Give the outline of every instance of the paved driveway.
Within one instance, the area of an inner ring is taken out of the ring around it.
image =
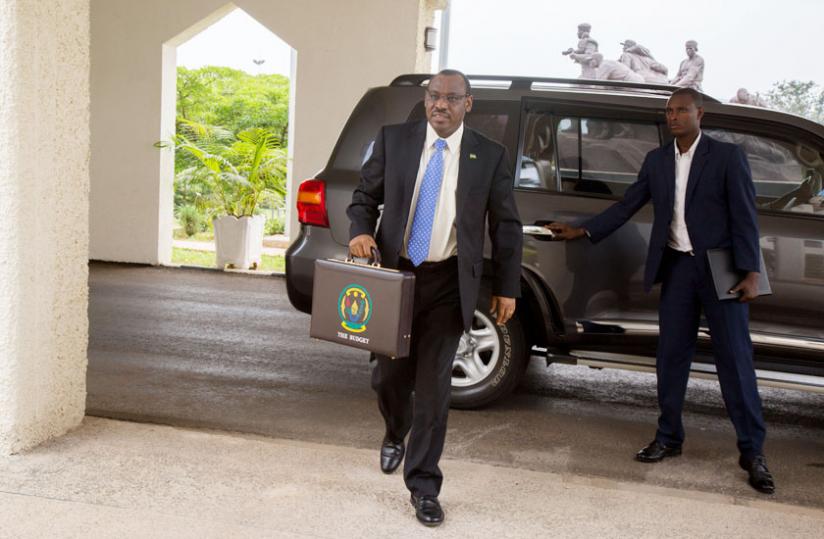
[[[365,353],[308,339],[308,317],[290,307],[282,278],[229,274],[213,271],[139,267],[96,263],[91,265],[90,333],[88,385],[88,414],[189,427],[206,427],[351,448],[376,450],[382,436],[382,425],[369,384],[370,367]],[[678,489],[690,495],[728,495],[740,500],[766,499],[747,487],[745,474],[737,468],[734,432],[725,414],[716,381],[691,380],[685,417],[687,436],[683,457],[655,465],[636,464],[631,455],[652,438],[656,416],[654,376],[646,374],[559,365],[548,367],[534,360],[521,387],[507,401],[480,411],[451,411],[446,448],[447,458],[597,480],[601,479]],[[762,390],[768,427],[767,455],[778,485],[775,502],[824,509],[824,395],[767,388]],[[448,476],[445,484],[462,480]]]

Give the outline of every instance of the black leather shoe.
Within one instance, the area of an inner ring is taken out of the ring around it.
[[[415,507],[417,519],[426,526],[432,527],[439,526],[444,521],[444,513],[438,500],[437,496],[433,496],[425,495],[417,498],[413,493],[410,500],[411,504]]]
[[[405,446],[403,441],[399,442],[395,442],[385,436],[380,451],[380,464],[382,472],[386,474],[391,474],[396,470],[402,461],[405,453]]]
[[[679,456],[682,452],[680,446],[674,447],[664,445],[655,440],[654,440],[636,454],[635,459],[640,462],[651,463],[659,462],[665,458]]]
[[[742,469],[748,472],[749,476],[749,484],[757,491],[767,494],[773,494],[775,490],[774,480],[766,464],[766,458],[762,455],[757,455],[751,459],[747,459],[742,455],[739,459],[739,464]]]

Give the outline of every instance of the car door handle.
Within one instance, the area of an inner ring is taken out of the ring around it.
[[[528,235],[544,241],[552,241],[554,238],[554,233],[550,230],[540,225],[536,224],[534,225],[523,225],[522,230],[524,235]]]

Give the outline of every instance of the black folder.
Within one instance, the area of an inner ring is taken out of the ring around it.
[[[708,249],[707,256],[718,300],[738,299],[739,293],[729,292],[747,275],[735,268],[732,250],[728,248]],[[763,254],[759,250],[760,258],[760,268],[758,286],[758,296],[771,295],[772,291],[764,264]]]

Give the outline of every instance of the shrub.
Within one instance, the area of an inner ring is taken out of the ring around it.
[[[179,207],[177,211],[177,217],[178,221],[182,226],[187,237],[191,237],[203,229],[203,218],[197,208],[193,205],[185,205]]]
[[[276,216],[266,220],[265,229],[265,234],[268,235],[283,234],[285,230],[285,223],[283,218]]]
[[[208,212],[210,217],[232,215],[238,217],[255,215],[259,203],[274,196],[284,197],[285,193],[286,165],[286,149],[280,147],[274,134],[262,128],[254,128],[237,133],[230,145],[224,128],[187,121],[182,123],[186,129],[172,137],[172,142],[177,151],[187,154],[195,161],[194,165],[178,172],[177,184],[185,187],[186,196],[194,199],[199,208]],[[161,141],[155,144],[159,148],[170,148],[170,143]]]

